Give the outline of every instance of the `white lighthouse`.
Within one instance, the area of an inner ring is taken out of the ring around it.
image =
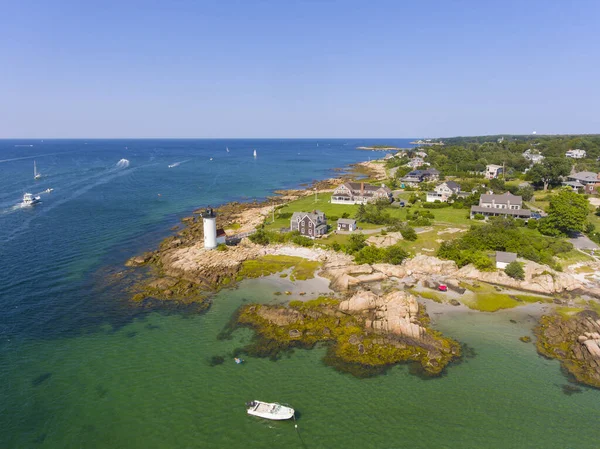
[[[217,235],[216,218],[216,214],[214,210],[209,206],[202,214],[203,221],[204,243],[204,247],[207,249],[213,249],[217,247]]]

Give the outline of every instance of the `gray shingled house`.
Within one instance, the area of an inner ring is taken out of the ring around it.
[[[290,226],[291,231],[298,231],[301,235],[313,238],[321,236],[327,233],[327,222],[325,214],[322,212],[317,210],[312,212],[296,212],[292,214]]]

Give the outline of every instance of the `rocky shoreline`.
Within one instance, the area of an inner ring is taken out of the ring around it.
[[[241,309],[235,325],[253,327],[258,340],[246,350],[255,355],[270,355],[294,347],[311,347],[318,343],[329,344],[326,362],[358,375],[381,371],[396,363],[415,362],[426,375],[439,375],[448,364],[462,355],[458,343],[430,328],[425,307],[417,302],[415,295],[454,305],[465,304],[461,296],[466,290],[477,291],[478,283],[495,284],[496,290],[509,289],[552,296],[555,304],[572,306],[572,299],[583,293],[591,297],[600,298],[600,289],[591,287],[576,277],[533,262],[524,263],[524,280],[512,279],[503,272],[481,272],[470,264],[459,269],[453,261],[446,261],[425,255],[418,255],[398,265],[385,264],[357,265],[349,255],[319,248],[303,248],[288,244],[260,246],[244,238],[235,246],[229,246],[220,251],[204,250],[201,211],[195,211],[193,215],[182,220],[184,227],[163,241],[157,250],[130,259],[126,265],[131,267],[146,266],[150,268],[150,277],[135,287],[133,299],[140,302],[147,298],[201,303],[207,307],[212,294],[222,288],[231,286],[250,275],[250,261],[259,267],[254,277],[293,267],[299,263],[293,259],[315,261],[319,275],[330,281],[330,287],[338,297],[321,301],[300,303],[293,301],[287,306],[248,305]],[[582,383],[600,386],[600,347],[596,350],[600,337],[586,310],[581,318],[543,315],[536,331],[538,351],[543,355],[560,359],[565,367]],[[272,212],[273,207],[319,191],[325,193],[351,177],[347,175],[316,182],[308,189],[277,191],[277,195],[259,203],[229,203],[218,208],[217,226],[225,228],[229,236],[251,232]],[[365,161],[354,166],[359,173],[372,179],[382,179],[386,176],[384,164]],[[443,299],[436,295],[437,285],[445,283],[450,291]],[[284,263],[275,258],[287,258]]]

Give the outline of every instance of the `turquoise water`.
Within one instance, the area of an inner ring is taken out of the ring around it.
[[[201,315],[192,307],[145,308],[129,303],[121,285],[110,280],[130,255],[154,247],[175,223],[195,207],[241,198],[264,197],[274,188],[288,187],[331,175],[330,168],[361,160],[366,155],[351,148],[378,141],[339,141],[272,141],[88,141],[43,142],[53,147],[15,147],[16,142],[0,141],[0,340],[0,448],[264,448],[278,446],[305,448],[598,448],[597,416],[600,409],[600,391],[586,388],[568,397],[561,387],[569,382],[556,363],[537,356],[534,346],[517,340],[530,332],[533,320],[514,311],[493,314],[459,313],[433,316],[436,328],[470,346],[476,355],[448,369],[446,376],[428,381],[410,374],[407,366],[394,367],[385,375],[369,379],[357,379],[322,364],[325,349],[298,350],[276,362],[249,357],[243,365],[234,364],[231,353],[248,342],[252,332],[240,328],[229,341],[216,338],[237,308],[245,302],[270,302],[282,287],[261,279],[245,282],[238,289],[220,292],[209,311]],[[244,402],[254,399],[287,402],[299,410],[298,434],[292,422],[267,422],[245,415]],[[49,186],[56,189],[31,211],[13,207],[25,191],[40,192]],[[35,184],[31,178],[32,159],[4,160],[34,156],[44,177]],[[225,356],[225,364],[210,367],[210,357]],[[129,159],[129,167],[116,167],[121,158]],[[248,156],[255,147],[260,155],[256,161]],[[171,170],[166,165],[188,160]],[[406,147],[406,141],[390,142]]]

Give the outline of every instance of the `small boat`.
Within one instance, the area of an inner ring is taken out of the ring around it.
[[[246,404],[247,408],[247,414],[267,419],[276,420],[285,420],[293,418],[295,412],[292,408],[276,403],[268,403],[254,400]]]
[[[37,172],[36,163],[34,159],[34,179],[36,179],[36,180],[40,178],[41,178],[42,174]]]
[[[54,190],[53,188],[49,188],[44,191],[46,193],[50,193]]]
[[[23,206],[32,206],[41,202],[41,201],[39,196],[34,196],[33,194],[29,193],[25,193],[21,204]]]
[[[257,152],[255,149],[253,152],[253,157],[256,158],[257,156]]]
[[[229,152],[229,150],[227,146],[226,148],[226,152],[230,153]]]
[[[214,159],[211,157],[210,160],[211,161]]]

